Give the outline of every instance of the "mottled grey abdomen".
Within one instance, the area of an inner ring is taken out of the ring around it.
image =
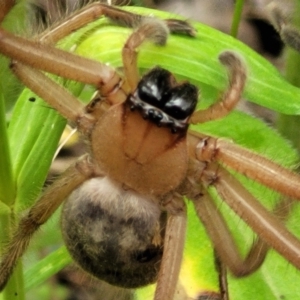
[[[66,246],[74,260],[86,271],[92,275],[113,285],[129,288],[134,288],[146,285],[156,281],[163,250],[163,218],[159,207],[155,202],[130,190],[125,190],[107,177],[90,179],[72,193],[65,203],[62,215],[62,231]]]

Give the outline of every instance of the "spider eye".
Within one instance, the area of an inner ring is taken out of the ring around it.
[[[197,88],[193,85],[188,83],[184,83],[171,89],[165,96],[166,99],[165,104],[163,109],[165,113],[174,118],[178,120],[184,120],[192,114],[196,107],[198,96],[198,92]]]
[[[145,75],[143,77],[139,83],[137,89],[138,95],[141,100],[158,108],[163,109],[165,101],[164,101],[164,94],[170,89],[172,84],[171,82],[172,76],[170,72],[166,70],[159,67],[156,67],[149,72]]]

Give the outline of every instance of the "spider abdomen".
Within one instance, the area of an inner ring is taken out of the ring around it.
[[[90,274],[113,285],[129,288],[140,287],[156,281],[163,249],[162,243],[163,239],[163,228],[160,208],[153,201],[131,191],[126,190],[106,177],[91,179],[75,190],[67,200],[64,206],[62,216],[62,232],[68,250],[75,261],[86,271]]]

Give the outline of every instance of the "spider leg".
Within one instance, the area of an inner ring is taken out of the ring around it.
[[[215,249],[214,253],[216,269],[218,273],[219,288],[220,294],[220,300],[229,300],[228,279],[227,281],[227,268],[226,266],[220,258],[218,254]]]
[[[7,1],[2,1],[1,3],[0,18],[0,22],[2,22],[4,18],[13,6],[14,6],[15,2],[14,0],[5,0]]]
[[[175,198],[174,200],[180,205],[174,210],[174,209],[169,210],[164,242],[164,249],[161,266],[159,271],[157,284],[155,293],[154,300],[173,300],[175,292],[180,270],[183,252],[186,228],[187,215],[186,208],[185,204],[182,198]]]
[[[84,106],[76,97],[71,94],[63,87],[59,85],[51,79],[38,70],[34,69],[30,67],[17,62],[11,63],[11,68],[13,72],[19,79],[24,84],[56,110],[64,117],[76,125],[81,132],[89,132],[91,129],[95,121],[95,119],[92,115],[85,113]]]
[[[34,68],[58,75],[62,77],[81,82],[94,85],[99,88],[104,85],[113,82],[114,86],[120,81],[119,77],[112,68],[101,63],[72,54],[45,44],[43,44],[28,40],[14,35],[0,28],[0,52],[5,55],[13,59],[21,62]]]
[[[206,109],[194,112],[188,123],[195,124],[202,123],[213,120],[222,118],[228,114],[236,106],[240,99],[245,85],[246,79],[246,70],[244,65],[241,61],[239,57],[234,53],[229,51],[225,51],[220,54],[219,59],[222,64],[228,69],[229,75],[229,87],[217,102],[213,104]]]
[[[213,243],[218,256],[221,260],[231,271],[236,277],[245,276],[254,272],[261,266],[270,247],[260,238],[256,239],[245,258],[244,260],[240,254],[237,246],[233,239],[229,229],[224,219],[218,210],[214,202],[209,195],[204,189],[201,196],[192,200],[193,202],[198,216],[204,225],[209,236]],[[274,210],[274,214],[283,221],[288,217],[291,200],[286,200],[284,201],[280,201]]]
[[[122,55],[124,70],[126,81],[132,92],[136,89],[139,80],[139,76],[137,64],[137,58],[138,54],[136,50],[145,40],[151,40],[154,44],[161,45],[165,45],[169,34],[172,33],[181,33],[193,36],[195,32],[193,28],[186,22],[181,20],[171,19],[162,20],[150,17],[144,17],[137,15],[130,14],[131,18],[132,22],[130,22],[130,27],[138,27],[130,36],[127,40],[124,46],[122,51]],[[128,22],[126,24],[128,27]]]
[[[243,187],[239,181],[232,176],[229,172],[219,165],[211,164],[203,172],[203,180],[209,185],[213,185],[222,198],[236,214],[245,220],[248,225],[253,229],[260,238],[294,265],[295,267],[300,268],[300,242],[292,233],[288,231],[281,220],[272,214],[250,194],[250,192]]]
[[[132,92],[136,89],[139,80],[139,76],[137,64],[137,56],[138,54],[136,50],[144,41],[148,39],[159,45],[165,45],[166,41],[169,34],[169,30],[164,21],[156,19],[150,18],[145,18],[143,23],[139,26],[137,30],[133,32],[127,40],[123,48],[122,53],[123,62],[125,77],[128,84]]]
[[[106,5],[98,2],[96,2],[86,6],[79,11],[74,13],[67,17],[61,22],[57,24],[53,27],[48,29],[38,36],[38,40],[53,43],[55,43],[61,39],[82,27],[87,24],[97,19],[101,16],[105,16],[115,23],[122,26],[127,27],[133,28],[138,27],[143,23],[145,19],[158,20],[151,17],[144,16],[119,9],[115,7]],[[163,21],[169,29],[171,33],[176,33],[194,36],[195,32],[194,28],[190,25],[187,22],[175,19],[167,19]]]
[[[49,28],[39,35],[38,35],[37,39],[44,42],[56,43],[56,42],[89,23],[98,19],[102,16],[106,16],[108,18],[112,21],[122,26],[129,27],[135,27],[139,23],[143,16],[136,14],[130,13],[112,6],[107,5],[97,2],[91,4],[86,6],[80,10],[66,17],[60,22]]]
[[[196,151],[190,154],[199,160],[208,162],[218,161],[225,165],[254,180],[268,187],[289,197],[300,200],[300,176],[296,173],[281,166],[264,157],[260,156],[233,143],[224,139],[219,139],[208,137],[197,132],[190,131],[190,144],[195,146]]]
[[[31,41],[21,37],[19,37],[1,28],[0,29],[0,52],[10,58],[21,62],[34,68],[38,69],[69,79],[85,83],[94,85],[101,90],[102,86],[104,90],[103,95],[109,94],[111,92],[119,85],[120,77],[116,74],[115,70],[108,66],[99,62],[84,58],[50,46],[45,43],[42,43],[38,41]],[[60,31],[60,35],[58,39],[63,37],[67,34],[66,29],[67,23],[63,22],[61,26],[57,26]],[[55,39],[55,28],[53,28],[45,34],[45,40],[52,38]],[[67,28],[72,32],[72,27]],[[43,40],[43,35],[40,36],[41,40]]]
[[[5,30],[0,27],[0,52],[10,58],[21,62],[34,68],[54,74],[69,79],[96,86],[103,96],[116,92],[116,87],[120,86],[121,79],[112,68],[102,63],[78,56],[36,41],[30,41],[24,38],[16,36]],[[112,7],[97,3],[95,3],[83,9],[77,16],[76,14],[69,17],[70,23],[65,21],[56,27],[51,29],[44,35],[39,36],[41,40],[49,41],[52,39],[56,41],[82,26],[102,15],[104,15],[120,24],[130,27],[139,27],[148,22],[162,24],[154,28],[167,28],[167,32],[185,33],[190,32],[190,36],[194,33],[194,29],[187,23],[183,21],[164,22],[152,17],[146,17],[128,12]],[[157,40],[157,33],[155,36],[152,29],[152,36],[149,36],[157,43],[164,44],[168,35],[163,33],[162,38]],[[135,76],[136,70],[131,68],[129,73]],[[136,38],[131,38],[130,41]]]
[[[49,187],[32,208],[31,208],[26,216],[22,218],[11,240],[6,248],[6,251],[3,255],[0,267],[0,290],[2,290],[6,284],[18,260],[25,252],[33,234],[38,230],[40,226],[46,222],[71,192],[82,183],[89,178],[94,177],[96,172],[99,173],[92,165],[88,156],[84,156],[71,166]]]

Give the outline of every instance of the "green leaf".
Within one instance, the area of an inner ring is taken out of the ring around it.
[[[66,121],[34,94],[26,88],[21,94],[16,105],[15,105],[9,127],[9,133],[11,150],[11,154],[14,158],[13,165],[13,169],[17,182],[18,192],[15,201],[17,209],[23,209],[33,204],[40,192],[51,164],[53,156],[62,132],[66,124]]]
[[[41,284],[49,278],[57,273],[68,265],[72,262],[71,258],[65,247],[62,247],[57,250],[53,252],[45,258],[40,261],[27,271],[25,272],[24,276],[26,280],[25,283],[25,287],[27,290],[32,288]]]
[[[22,89],[22,87],[20,83],[10,71],[9,68],[9,59],[1,55],[0,56],[0,77],[1,79],[0,84],[3,88],[3,94],[5,102],[6,111],[11,111],[18,97],[18,96]],[[13,32],[24,30],[25,26],[24,27],[25,20],[27,0],[16,0],[15,3],[16,3],[9,13],[5,18],[1,24],[1,27]]]
[[[13,200],[15,195],[15,189],[11,165],[11,159],[9,147],[9,142],[7,132],[7,126],[5,117],[5,113],[4,98],[1,86],[0,84],[0,144],[0,179],[1,177],[0,186],[0,201],[1,205],[9,205],[13,204]]]
[[[240,54],[243,58],[248,68],[248,80],[244,95],[249,101],[256,103],[282,113],[295,115],[300,113],[300,89],[293,86],[286,81],[280,74],[277,69],[263,58],[241,42],[229,36],[203,24],[192,22],[197,30],[197,36],[194,38],[183,36],[173,35],[169,38],[166,46],[156,46],[149,42],[144,44],[139,50],[139,67],[148,69],[156,65],[161,65],[176,74],[213,87],[219,90],[225,89],[227,82],[227,74],[224,68],[218,61],[218,55],[225,50],[232,50]],[[80,36],[81,42],[78,46],[76,51],[81,55],[107,63],[115,67],[122,67],[120,51],[130,33],[130,29],[122,28],[114,26],[107,26],[107,22],[100,20],[93,23],[93,28],[84,29],[75,36]],[[157,12],[153,10],[137,8],[130,8],[130,11],[147,14],[151,13],[166,18],[171,18],[170,13]]]

